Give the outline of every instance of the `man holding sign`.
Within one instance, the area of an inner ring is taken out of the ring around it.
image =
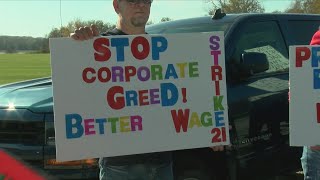
[[[306,180],[319,179],[320,177],[319,170],[320,172],[320,146],[304,146],[303,151],[302,157],[301,158],[301,162],[304,174],[304,176]],[[313,36],[312,41],[311,39],[310,45],[320,45],[320,30],[318,30]]]
[[[159,179],[173,180],[171,152],[161,152],[159,153],[141,154],[116,157],[101,158],[99,162],[100,170],[100,179],[114,180],[119,179]],[[113,0],[114,11],[119,15],[117,26],[114,30],[102,34],[103,36],[114,35],[127,35],[146,34],[145,27],[149,17],[152,0]],[[91,28],[87,27],[80,28],[75,31],[75,33],[71,34],[71,38],[82,41],[83,40],[87,40],[99,35],[97,28],[92,24]]]
[[[320,89],[319,65],[319,47],[298,46],[296,47],[290,47],[290,56],[294,58],[290,66],[290,86],[291,86],[289,94],[290,108],[290,144],[294,146],[304,146],[301,162],[304,174],[304,179],[307,180],[320,179],[320,146],[316,146],[319,142],[318,137],[320,118],[320,106],[317,89],[318,91]],[[320,31],[318,30],[313,36],[310,45],[320,45]],[[308,94],[308,96],[301,96],[301,93]],[[300,132],[304,131],[304,133]]]
[[[117,179],[125,179],[148,180],[152,179],[167,180],[173,180],[171,152],[161,152],[159,153],[153,153],[123,156],[119,157],[100,158],[100,179]],[[149,17],[152,0],[113,0],[114,11],[119,15],[117,26],[114,30],[101,34],[104,36],[117,35],[131,35],[146,34],[145,27]],[[69,36],[72,38],[79,41],[88,40],[100,34],[95,25],[90,26],[92,27],[83,27],[78,29]],[[215,151],[223,151],[224,147],[222,146],[211,147]]]

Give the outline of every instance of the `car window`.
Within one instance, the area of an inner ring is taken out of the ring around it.
[[[234,57],[240,58],[242,53],[249,52],[257,52],[266,54],[267,58],[269,62],[269,70],[262,73],[267,73],[283,71],[287,71],[289,64],[288,58],[288,54],[285,42],[282,36],[281,32],[277,23],[273,21],[267,22],[254,22],[256,23],[250,22],[245,26],[243,34],[240,38],[236,44],[236,48]]]

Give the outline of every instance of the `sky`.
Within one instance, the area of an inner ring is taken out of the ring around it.
[[[0,20],[1,26],[0,31],[0,35],[21,36],[43,37],[50,32],[52,28],[58,28],[63,25],[78,18],[84,21],[91,20],[101,20],[115,25],[117,18],[117,14],[113,11],[112,0],[60,0],[34,0],[0,0]],[[202,16],[206,15],[208,11],[208,4],[203,0],[154,0],[151,9],[150,20],[154,22],[154,23],[159,22],[162,17],[168,17],[175,20],[179,19]],[[289,7],[293,0],[259,0],[267,12],[271,12],[277,10],[283,11]]]

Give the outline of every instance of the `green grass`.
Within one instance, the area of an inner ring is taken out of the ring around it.
[[[25,80],[43,77],[51,76],[50,58],[50,54],[0,54],[0,85],[3,84],[15,82]]]

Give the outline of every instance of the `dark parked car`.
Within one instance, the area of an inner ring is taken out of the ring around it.
[[[300,168],[300,162],[301,148],[289,147],[288,108],[288,46],[293,45],[307,45],[320,24],[320,15],[268,14],[248,14],[226,15],[222,13],[217,13],[212,16],[173,21],[149,26],[147,30],[150,34],[157,33],[175,33],[225,31],[225,54],[227,73],[227,86],[229,118],[232,145],[224,152],[214,152],[208,148],[174,151],[174,171],[176,178],[180,180],[190,178],[203,180],[212,179],[260,179],[264,177],[293,171]],[[0,147],[20,157],[28,163],[60,178],[84,179],[98,177],[98,168],[96,159],[59,163],[55,161],[55,139],[54,139],[52,86],[50,77],[0,86]]]

